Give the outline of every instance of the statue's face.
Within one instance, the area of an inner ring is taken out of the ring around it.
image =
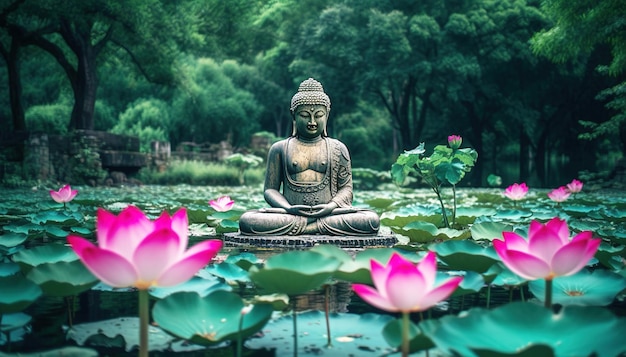
[[[296,108],[295,115],[295,124],[298,135],[307,138],[314,138],[320,136],[325,130],[327,122],[327,108],[323,105],[301,105]]]

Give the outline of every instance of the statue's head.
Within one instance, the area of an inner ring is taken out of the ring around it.
[[[325,93],[321,83],[312,78],[309,78],[301,83],[297,93],[292,97],[290,111],[293,118],[293,123],[292,136],[301,135],[308,136],[306,135],[315,136],[320,135],[327,136],[326,124],[330,108],[330,100],[327,94]],[[315,119],[313,125],[308,124],[311,118]],[[318,129],[317,125],[321,126]]]

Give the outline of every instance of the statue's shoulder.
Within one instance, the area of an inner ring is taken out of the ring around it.
[[[341,155],[344,159],[349,161],[350,157],[348,149],[346,145],[342,142],[336,139],[327,137],[326,140],[328,140],[331,148],[341,153]]]
[[[282,139],[272,144],[270,148],[270,152],[279,152],[283,151],[286,146],[287,140],[289,139]]]

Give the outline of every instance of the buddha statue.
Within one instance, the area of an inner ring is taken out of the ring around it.
[[[309,78],[301,83],[297,93],[292,97],[290,111],[293,118],[293,128],[290,136],[273,144],[268,153],[264,190],[264,197],[270,207],[245,212],[240,218],[239,225],[242,234],[251,235],[336,235],[357,236],[376,235],[381,221],[375,211],[352,207],[353,191],[350,156],[346,146],[338,140],[329,138],[327,134],[327,122],[330,109],[330,100],[319,81]]]

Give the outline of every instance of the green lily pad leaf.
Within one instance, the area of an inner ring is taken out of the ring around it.
[[[247,301],[251,304],[267,304],[271,305],[274,311],[282,311],[286,310],[289,306],[289,297],[285,294],[271,294],[267,295],[256,295]]]
[[[397,201],[393,199],[383,198],[376,198],[369,200],[365,201],[365,203],[374,208],[379,209],[385,209],[387,208],[396,202]]]
[[[239,228],[239,225],[237,221],[225,220],[223,220],[219,222],[219,223],[216,227],[216,233],[221,234],[225,233],[238,232]]]
[[[391,227],[391,230],[396,233],[401,234],[408,237],[411,242],[425,243],[432,242],[435,238],[438,233],[438,229],[436,225],[428,222],[418,221],[414,221],[403,227]]]
[[[243,283],[250,282],[250,279],[247,271],[234,263],[230,263],[225,261],[219,264],[213,264],[208,266],[204,269],[199,272],[199,276],[200,275],[206,278],[207,274],[222,278],[231,284],[239,282]]]
[[[211,214],[211,217],[215,219],[228,220],[238,220],[239,218],[243,213],[242,211],[233,209],[228,211],[222,212],[215,212]]]
[[[602,211],[603,216],[607,218],[609,221],[618,222],[626,222],[626,208],[612,208],[610,209],[606,209]]]
[[[306,356],[313,351],[324,356],[329,357],[363,356],[369,352],[373,355],[385,355],[394,351],[387,343],[381,333],[383,326],[393,318],[387,315],[368,313],[362,314],[340,313],[330,313],[329,318],[331,347],[327,345],[329,337],[327,333],[325,315],[322,311],[313,310],[297,314],[296,319],[298,339],[297,348],[297,355]],[[245,341],[246,347],[253,349],[274,350],[276,356],[295,356],[293,340],[293,317],[291,314],[270,320],[262,331],[262,336]]]
[[[494,264],[494,267],[498,266],[499,272],[496,277],[492,280],[491,284],[497,286],[507,287],[514,286],[519,286],[526,283],[527,281],[526,279],[522,278],[508,269],[505,265],[501,263]]]
[[[76,225],[83,220],[83,216],[78,212],[72,212],[64,210],[59,211],[44,211],[31,215],[30,216],[30,221],[35,224],[56,223],[61,223],[64,225]]]
[[[376,260],[382,264],[386,264],[394,252],[399,253],[407,259],[416,263],[420,261],[425,253],[423,252],[418,253],[402,251],[394,248],[372,248],[358,252],[353,258],[344,250],[332,245],[320,245],[312,248],[310,250],[333,257],[339,260],[341,264],[333,276],[338,279],[354,283],[372,284],[371,273],[371,259]]]
[[[78,324],[74,324],[67,332],[67,339],[75,341],[79,346],[88,345],[94,347],[119,348],[123,349],[128,352],[138,350],[139,342],[139,318],[135,317],[121,317],[121,318],[92,322]],[[169,350],[174,338],[160,328],[150,325],[148,327],[148,345],[151,351],[164,351]]]
[[[567,205],[563,205],[563,209],[566,213],[572,217],[580,218],[584,217],[588,217],[591,212],[595,211],[599,211],[598,207],[579,204],[569,204]]]
[[[9,224],[3,227],[4,231],[11,232],[21,234],[30,235],[28,234],[33,233],[42,232],[44,228],[40,225],[31,223],[27,223],[19,225],[15,224]]]
[[[436,237],[435,235],[436,240],[445,240],[456,239],[454,240],[465,239],[471,237],[471,233],[469,230],[463,229],[441,228],[437,231]]]
[[[564,305],[603,306],[607,306],[613,302],[617,294],[626,288],[626,278],[607,270],[599,269],[591,272],[585,268],[574,275],[557,277],[553,279],[552,295],[553,303]],[[542,279],[529,282],[529,291],[542,302],[545,297],[545,281]]]
[[[69,262],[63,261],[39,264],[31,269],[27,276],[31,280],[40,286],[44,294],[51,296],[69,296],[76,295],[91,288],[96,285],[99,281],[83,264],[80,260],[76,260]]]
[[[606,227],[606,222],[592,221],[574,220],[572,220],[567,223],[572,231],[597,231],[605,227]]]
[[[430,249],[436,252],[439,259],[447,265],[451,270],[457,270],[474,271],[480,273],[487,271],[492,265],[500,260],[492,246],[484,247],[472,241],[459,241],[452,240],[430,245]]]
[[[31,323],[32,318],[30,315],[20,312],[5,314],[2,317],[2,322],[0,326],[0,346],[24,340],[24,336],[28,333],[27,325]]]
[[[473,271],[464,271],[460,272],[456,271],[449,271],[445,272],[441,271],[438,271],[437,280],[441,280],[450,278],[451,276],[455,276],[462,275],[463,279],[460,285],[455,290],[450,297],[455,297],[479,292],[485,284],[484,278],[479,274]]]
[[[626,246],[623,245],[619,246],[613,246],[604,242],[602,242],[600,246],[596,252],[595,256],[601,264],[610,269],[617,269],[623,266],[623,264],[619,258],[618,261],[612,258],[618,257],[622,257],[626,256]]]
[[[506,221],[514,221],[512,222],[523,220],[524,218],[528,218],[532,216],[534,214],[530,211],[520,210],[502,210],[504,211],[500,211],[494,216],[494,219]]]
[[[496,222],[483,222],[474,224],[470,229],[473,240],[486,240],[491,241],[494,239],[502,239],[502,232],[507,231],[513,231],[512,226],[504,223]]]
[[[42,294],[41,288],[33,282],[20,274],[10,275],[11,276],[0,277],[0,291],[3,291],[0,295],[0,314],[19,312],[26,308],[39,298]]]
[[[0,246],[2,246],[8,248],[14,247],[19,245],[23,243],[28,237],[28,235],[24,233],[7,232],[2,235],[0,235]]]
[[[45,245],[42,245],[27,249],[22,250],[15,254],[13,260],[20,265],[25,272],[27,272],[33,267],[44,263],[67,262],[78,260],[78,257],[70,247],[60,244],[49,244]]]
[[[235,264],[246,271],[248,271],[251,266],[259,264],[261,261],[257,256],[252,253],[248,252],[242,252],[237,254],[228,256],[225,261],[226,263]]]
[[[475,217],[492,216],[497,214],[497,209],[490,207],[459,207],[456,212],[457,220],[461,217]]]
[[[275,255],[267,259],[264,266],[260,268],[252,266],[249,271],[250,279],[256,284],[270,293],[283,293],[289,295],[293,295],[302,294],[319,287],[337,270],[341,262],[334,258],[310,251],[290,251]]]
[[[6,314],[2,316],[2,323],[0,331],[5,332],[11,331],[22,327],[29,323],[33,319],[30,315],[20,312],[12,313]]]
[[[427,350],[435,347],[432,341],[422,333],[418,326],[411,321],[409,321],[409,351],[412,352]],[[383,328],[382,335],[390,346],[396,348],[400,348],[402,343],[402,319],[396,319],[388,322]]]
[[[385,214],[383,218],[381,218],[381,224],[390,227],[404,227],[409,224],[413,222],[425,222],[437,225],[441,223],[443,219],[442,215],[433,215],[429,212],[430,213],[424,213],[409,215],[403,215]]]
[[[12,262],[8,262],[6,263],[0,263],[0,277],[3,276],[8,276],[16,274],[16,273],[20,272],[20,266],[17,264]]]
[[[217,291],[207,296],[202,297],[195,293],[182,292],[171,295],[164,299],[157,302],[152,311],[154,319],[161,328],[173,335],[200,345],[212,345],[224,341],[235,340],[239,338],[244,339],[258,332],[269,320],[273,311],[272,306],[268,304],[262,304],[254,305],[250,311],[242,313],[244,306],[243,300],[236,294],[224,291]]]
[[[50,236],[58,238],[66,238],[69,233],[60,227],[59,226],[51,225],[45,225],[44,228],[45,232]]]
[[[557,314],[537,304],[524,302],[512,302],[491,310],[479,308],[470,309],[460,317],[448,315],[441,318],[439,326],[435,329],[423,329],[424,333],[443,351],[464,356],[479,356],[478,351],[496,353],[495,355],[514,355],[520,350],[542,345],[550,347],[556,356],[616,356],[626,351],[626,347],[623,343],[623,331],[626,331],[626,318],[616,318],[608,309],[593,307],[566,306]]]
[[[87,228],[80,226],[73,226],[75,227],[71,227],[70,230],[71,232],[82,236],[89,236],[93,234],[93,231]]]
[[[157,287],[150,289],[150,295],[156,298],[161,299],[178,292],[194,292],[203,297],[208,295],[218,290],[222,290],[229,291],[233,289],[230,286],[215,276],[210,275],[208,276],[195,276],[183,283],[169,287]]]

